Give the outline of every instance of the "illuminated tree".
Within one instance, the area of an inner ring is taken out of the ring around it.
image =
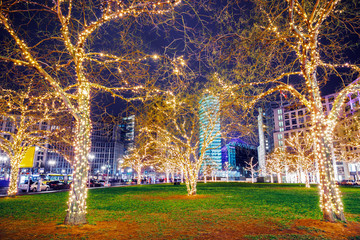
[[[141,144],[141,146],[137,145],[137,146],[133,148],[128,150],[129,154],[125,156],[122,160],[123,160],[122,167],[130,167],[134,169],[137,173],[137,184],[141,185],[141,180],[142,172],[144,168],[151,165],[149,162],[151,157],[151,155],[149,155],[147,151],[148,149],[148,145],[146,144]]]
[[[171,143],[164,142],[159,146],[155,147],[156,151],[156,155],[155,153],[153,159],[153,164],[156,168],[158,172],[164,172],[166,177],[167,184],[170,180],[170,175],[172,172],[172,178],[174,181],[174,173],[181,169],[177,161],[176,151],[175,150]]]
[[[220,132],[214,132],[215,127],[213,123],[213,119],[209,119],[209,123],[207,129],[204,133],[204,138],[203,147],[199,153],[199,121],[200,97],[202,95],[195,91],[188,93],[185,91],[179,91],[176,93],[167,95],[149,105],[149,110],[147,114],[149,121],[141,131],[147,132],[153,143],[158,146],[164,143],[170,143],[172,153],[176,157],[176,161],[184,172],[184,176],[187,189],[188,195],[196,195],[197,189],[197,184],[199,172],[205,157],[205,152],[207,148]]]
[[[130,80],[136,78],[143,79],[139,75],[146,68],[141,68],[139,62],[145,60],[147,56],[135,50],[139,43],[130,42],[126,37],[132,27],[133,19],[148,16],[161,15],[172,10],[181,1],[128,1],[124,2],[116,0],[110,1],[64,1],[60,0],[41,3],[25,1],[2,1],[0,8],[0,22],[10,38],[2,42],[3,49],[0,55],[2,61],[10,62],[27,72],[37,75],[39,79],[46,82],[63,102],[75,120],[75,132],[74,149],[75,155],[73,167],[73,186],[70,192],[68,207],[65,223],[74,225],[86,223],[86,207],[87,191],[86,184],[88,176],[88,158],[91,144],[90,137],[91,132],[90,103],[94,91],[98,90],[107,92],[114,97],[126,98],[118,92],[135,90],[136,94],[147,87],[137,82],[134,86]],[[118,44],[123,44],[122,55],[116,54],[120,51],[113,51],[114,44],[105,41],[113,39],[111,37],[103,38],[102,35],[106,34],[106,29],[114,25],[123,27]],[[99,52],[104,47],[112,49],[113,53]],[[93,43],[100,44],[92,47]],[[95,39],[102,39],[98,43]],[[118,75],[125,74],[124,78]],[[159,58],[155,54],[154,59]]]
[[[217,53],[222,55],[214,59],[222,59],[231,62],[234,67],[234,72],[238,78],[249,78],[252,82],[250,86],[264,86],[262,93],[255,96],[250,108],[261,99],[268,95],[282,91],[293,96],[302,105],[310,112],[312,124],[311,131],[314,142],[313,148],[315,161],[319,168],[320,182],[319,186],[320,204],[324,219],[330,221],[345,221],[343,206],[340,191],[335,181],[332,155],[333,133],[341,108],[348,94],[360,89],[359,80],[347,85],[339,84],[343,86],[336,98],[329,114],[325,114],[321,100],[320,88],[325,85],[329,79],[338,77],[347,82],[353,81],[360,71],[359,66],[345,61],[346,57],[345,50],[358,40],[359,19],[358,6],[355,2],[342,2],[337,0],[315,1],[300,1],[296,0],[270,1],[254,0],[254,4],[256,13],[248,14],[244,11],[243,12],[248,18],[236,15],[232,19],[230,3],[216,16],[219,20],[218,24],[224,27],[220,34],[212,38],[212,42],[217,48],[212,47],[212,53]],[[242,90],[247,85],[241,84],[236,84]],[[355,40],[349,39],[349,35],[353,34]],[[238,1],[234,1],[234,6],[239,7]],[[236,93],[235,83],[231,89]]]
[[[290,160],[289,165],[293,165],[293,169],[294,168],[298,175],[298,179],[302,180],[301,173],[304,172],[305,176],[305,186],[310,188],[310,184],[309,173],[313,173],[315,170],[315,165],[313,148],[313,144],[310,133],[302,131],[300,132],[296,132],[289,137],[285,142],[287,147],[287,151],[289,155]]]
[[[274,149],[274,151],[266,156],[266,170],[270,173],[271,179],[271,183],[274,183],[272,174],[276,174],[277,176],[278,183],[282,183],[282,174],[285,168],[286,164],[286,160],[287,154],[284,148],[282,147],[278,147]]]
[[[347,163],[350,163],[355,165],[356,172],[358,181],[360,178],[359,174],[360,166],[360,116],[358,111],[353,115],[348,117],[341,120],[338,124],[336,128],[335,135],[335,142],[336,140],[335,149],[335,154],[338,159]]]
[[[204,177],[204,183],[207,183],[207,176],[211,176],[212,177],[212,181],[214,181],[214,177],[217,170],[217,165],[211,158],[207,157],[206,156],[203,162],[202,170]],[[227,169],[229,168],[228,163],[225,165],[225,169]]]
[[[18,175],[21,162],[25,156],[26,152],[33,146],[44,146],[49,143],[51,143],[51,139],[60,139],[62,132],[60,126],[54,129],[43,129],[39,128],[41,123],[54,124],[56,125],[56,119],[60,113],[65,111],[64,107],[58,102],[51,99],[54,97],[49,94],[44,94],[41,96],[35,96],[30,87],[26,91],[20,90],[14,91],[10,90],[0,89],[0,114],[3,121],[1,122],[6,122],[10,129],[5,128],[5,130],[0,132],[0,149],[4,151],[10,159],[11,171],[9,188],[7,194],[12,197],[17,194],[18,179]]]

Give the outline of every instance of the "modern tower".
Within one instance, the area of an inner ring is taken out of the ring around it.
[[[200,138],[199,149],[200,153],[204,147],[206,148],[205,157],[205,161],[211,161],[211,165],[216,165],[217,170],[222,170],[221,144],[221,132],[219,109],[219,99],[209,94],[205,94],[199,103],[200,103],[199,118],[200,116]]]

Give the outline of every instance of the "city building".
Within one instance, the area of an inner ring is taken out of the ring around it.
[[[227,143],[222,149],[222,153],[223,163],[228,162],[229,164],[229,169],[235,174],[239,177],[249,177],[252,175],[244,168],[248,167],[248,163],[250,162],[251,158],[253,158],[252,164],[257,164],[258,162],[257,148],[255,146],[251,145],[240,139],[233,139]]]
[[[90,176],[102,177],[106,176],[115,177],[120,176],[121,172],[119,163],[128,148],[133,144],[134,138],[134,127],[135,117],[132,116],[124,118],[120,124],[97,122],[93,123],[91,138],[91,150],[89,160]],[[74,155],[72,146],[59,142],[51,145],[47,144],[43,147],[36,147],[35,150],[32,166],[20,169],[24,173],[43,174],[43,173],[72,174],[71,162]],[[15,132],[15,127],[11,119],[4,118],[0,123],[0,132],[5,138],[10,139],[10,135],[7,135],[3,132]],[[0,154],[1,165],[0,178],[10,169],[10,163],[7,159],[5,154],[2,150]],[[47,122],[43,122],[38,124],[39,129],[50,131],[56,127]]]
[[[199,102],[200,104],[199,116],[200,120],[200,131],[199,152],[206,146],[206,151],[204,157],[205,165],[207,160],[209,162],[216,165],[217,170],[221,171],[223,166],[222,167],[221,146],[221,131],[219,111],[219,100],[215,97],[206,93]],[[210,142],[206,142],[210,135],[212,139]]]
[[[271,109],[272,122],[273,126],[268,133],[272,134],[273,148],[286,146],[286,139],[298,132],[303,132],[301,131],[310,132],[309,128],[311,125],[311,119],[310,114],[304,106],[296,103],[283,102],[277,103],[277,106],[273,104],[268,110]],[[349,179],[353,176],[356,176],[357,169],[355,164],[349,164],[339,160],[334,153],[334,163],[336,163],[335,172],[336,178],[339,182],[343,179]],[[359,114],[360,108],[360,94],[358,91],[357,93],[349,94],[348,98],[342,113],[342,118],[350,118],[355,114]],[[332,108],[334,100],[338,93],[334,93],[322,97],[323,109],[326,115],[329,113]],[[273,149],[269,148],[269,152]]]

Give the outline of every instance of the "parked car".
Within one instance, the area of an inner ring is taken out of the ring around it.
[[[50,189],[49,185],[48,185],[45,183],[41,183],[40,188],[41,186],[41,191],[48,191]],[[38,183],[37,181],[30,186],[30,191],[35,192],[36,192],[38,187]]]
[[[111,185],[112,184],[104,180],[99,180],[99,184],[100,182],[101,186],[106,187],[110,187]]]
[[[354,181],[354,185],[356,185],[360,186],[360,180],[356,180],[358,181]]]
[[[23,191],[21,192],[26,192],[28,189],[29,187],[29,191],[36,192],[38,187],[38,181],[35,182],[31,181],[30,184],[30,189],[28,183],[29,182],[24,183],[19,185],[19,190]],[[49,185],[45,184],[47,183],[42,182],[41,185],[41,191],[48,191],[50,189]]]
[[[90,185],[89,182],[87,183],[88,187],[101,187],[102,186],[101,183],[100,184],[97,180],[91,179],[90,181]]]
[[[52,181],[48,182],[48,184],[50,188],[55,190],[64,189],[68,189],[70,188],[70,184],[64,183],[66,182],[58,181]]]
[[[355,182],[352,180],[343,180],[338,184],[343,185],[355,185]]]

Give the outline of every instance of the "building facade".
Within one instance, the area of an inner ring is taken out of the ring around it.
[[[311,120],[310,114],[304,106],[294,103],[280,102],[276,108],[272,108],[273,122],[272,136],[273,140],[273,148],[286,146],[286,141],[289,137],[293,136],[298,132],[310,132]],[[356,164],[349,164],[340,160],[334,153],[333,155],[335,170],[335,176],[338,181],[345,179],[352,179],[358,174]],[[349,94],[346,103],[341,114],[343,118],[349,118],[355,114],[359,114],[360,108],[360,92]],[[334,93],[322,97],[323,110],[327,116],[332,108],[335,99],[338,93]],[[334,144],[336,147],[336,142]]]
[[[128,118],[124,118],[121,124],[113,124],[97,122],[93,123],[91,139],[91,150],[89,158],[90,176],[106,176],[115,177],[121,174],[119,162],[123,157],[127,148],[133,143],[134,137],[134,115]],[[71,163],[74,155],[72,146],[67,145],[60,142],[51,145],[47,144],[43,147],[36,147],[32,167],[30,168],[23,168],[20,170],[24,173],[42,174],[45,173],[72,174],[72,168]],[[15,126],[10,119],[3,118],[0,125],[0,133],[9,140],[10,136],[5,132],[16,132]],[[5,153],[1,151],[0,156],[1,163],[0,178],[4,177],[10,169],[10,163],[6,157]],[[39,129],[50,131],[56,127],[47,122],[43,122],[38,124]]]
[[[199,118],[200,118],[199,151],[201,152],[205,146],[206,148],[204,156],[204,161],[208,161],[216,165],[217,170],[222,170],[221,144],[221,130],[219,110],[219,100],[215,97],[211,95],[205,94],[199,103],[200,103]],[[208,143],[208,138],[213,139]]]
[[[252,175],[246,169],[248,166],[249,161],[253,158],[252,164],[254,165],[258,163],[258,158],[257,149],[255,146],[251,145],[240,139],[233,139],[227,143],[222,149],[222,154],[223,162],[229,162],[229,168],[231,171],[239,173],[239,177],[249,177]]]

